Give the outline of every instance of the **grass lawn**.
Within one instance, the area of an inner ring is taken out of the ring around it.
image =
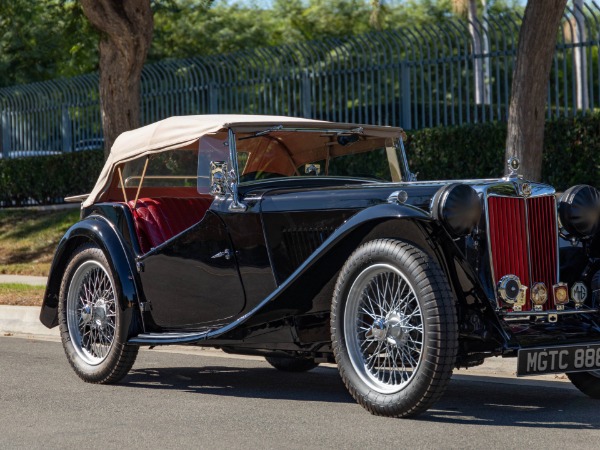
[[[67,229],[79,219],[79,208],[54,211],[43,211],[28,209],[0,210],[0,274],[39,275],[44,276],[48,275],[54,251],[60,239]]]
[[[32,306],[41,306],[45,288],[44,286],[33,286],[21,284],[15,284],[11,283],[9,284],[0,284],[0,304],[9,305]]]
[[[78,220],[80,212],[78,208],[53,211],[43,211],[23,208],[23,209],[0,210],[0,274],[12,274],[46,276],[48,275],[54,252],[59,241],[68,228]],[[44,290],[44,286],[33,286],[18,284],[0,284],[0,304],[17,305],[41,305]]]

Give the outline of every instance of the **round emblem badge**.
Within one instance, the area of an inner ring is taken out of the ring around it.
[[[574,302],[576,306],[580,306],[584,303],[587,298],[588,294],[588,290],[584,283],[580,282],[577,282],[572,285],[571,290],[571,298]]]

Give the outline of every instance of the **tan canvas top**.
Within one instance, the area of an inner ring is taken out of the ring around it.
[[[280,125],[289,128],[344,129],[350,130],[361,126],[366,134],[384,137],[399,137],[403,131],[399,128],[330,122],[281,116],[251,115],[196,115],[194,116],[176,116],[130,131],[121,134],[115,141],[108,158],[91,193],[83,203],[83,208],[92,205],[98,197],[109,185],[115,168],[118,164],[151,154],[188,146],[199,140],[202,136],[219,132],[230,128],[237,132],[247,132],[258,131]]]

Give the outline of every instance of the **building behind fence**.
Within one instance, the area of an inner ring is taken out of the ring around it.
[[[327,120],[401,126],[407,129],[502,120],[507,117],[513,66],[521,17],[515,13],[485,17],[476,23],[453,18],[424,28],[397,29],[341,39],[329,39],[220,55],[165,61],[145,66],[142,75],[142,123],[146,124],[174,115],[218,113],[278,114]],[[102,130],[99,106],[98,74],[88,75],[0,89],[1,148],[3,157],[84,150],[102,146]],[[587,113],[600,107],[600,62],[597,51],[600,38],[600,6],[595,1],[584,4],[581,9],[566,8],[557,42],[548,91],[548,118]]]

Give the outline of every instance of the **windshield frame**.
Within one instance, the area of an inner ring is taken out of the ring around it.
[[[327,152],[326,170],[317,173],[319,178],[362,179],[368,182],[372,182],[378,178],[352,175],[331,175],[328,171],[329,159],[347,156],[339,151],[346,145],[339,141],[345,137],[351,139],[351,143],[359,141],[364,144],[370,140],[382,139],[385,144],[376,148],[348,152],[347,155],[358,154],[364,154],[377,150],[385,149],[392,182],[399,182],[414,181],[414,175],[410,172],[404,144],[405,133],[400,133],[395,136],[384,137],[365,133],[363,128],[359,126],[349,129],[333,128],[293,127],[285,127],[281,125],[258,131],[247,133],[233,133],[233,141],[230,147],[232,160],[235,160],[236,169],[234,175],[236,184],[245,185],[265,180],[270,178],[243,180],[243,172],[247,166],[247,161],[243,164],[239,163],[241,153],[249,155],[251,152],[233,150],[245,141],[266,136],[281,136],[281,133],[303,133],[317,133],[322,137],[327,137],[331,140],[327,145],[335,146],[338,151],[338,155],[331,155],[328,147]],[[279,140],[287,152],[289,161],[293,166],[293,173],[277,175],[277,179],[292,178],[306,178],[308,175],[300,175],[298,168],[312,163],[294,161],[294,157],[299,153],[292,153],[285,145],[285,141]],[[322,158],[315,161],[323,161],[326,159]],[[281,162],[286,159],[280,157]],[[238,170],[238,165],[243,168]],[[379,179],[379,181],[391,181]],[[392,141],[390,146],[388,140]],[[335,144],[336,139],[339,145]]]

